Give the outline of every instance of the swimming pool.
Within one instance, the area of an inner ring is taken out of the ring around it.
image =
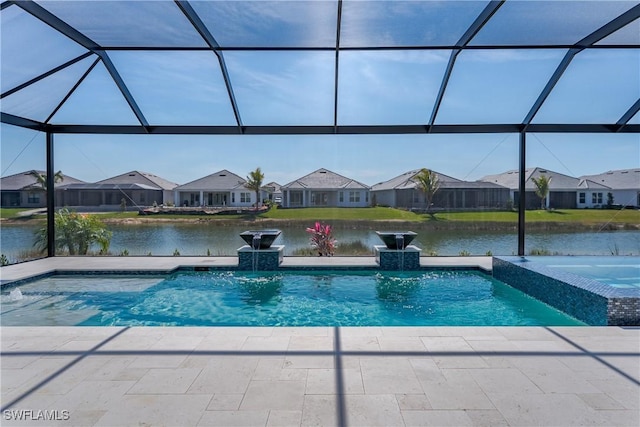
[[[36,326],[40,325],[187,326],[410,326],[575,325],[585,324],[479,271],[448,270],[401,272],[312,270],[261,272],[180,270],[167,276],[76,276],[52,275],[2,292],[2,309],[0,321],[3,325]]]

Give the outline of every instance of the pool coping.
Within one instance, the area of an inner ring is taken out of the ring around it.
[[[51,257],[0,267],[0,288],[5,289],[32,280],[56,274],[99,274],[130,275],[135,274],[148,275],[152,274],[163,275],[170,274],[180,269],[207,270],[238,270],[238,256],[216,257],[145,257],[75,257]],[[346,270],[355,269],[380,270],[373,256],[365,257],[285,257],[278,270],[342,269]],[[490,274],[492,269],[492,258],[485,256],[479,257],[420,257],[420,269],[455,269],[478,270]]]

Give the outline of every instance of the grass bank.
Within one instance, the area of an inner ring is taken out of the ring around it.
[[[311,224],[316,221],[330,222],[337,227],[363,227],[378,228],[383,221],[388,229],[390,226],[438,229],[515,229],[518,221],[518,213],[513,211],[438,212],[432,215],[385,207],[357,208],[327,208],[272,209],[261,214],[193,215],[164,214],[149,216],[138,215],[137,211],[98,213],[100,219],[107,223],[197,222],[214,222],[223,225],[230,225],[252,223],[261,223],[265,226]],[[620,210],[589,209],[565,210],[533,210],[525,212],[525,220],[529,228],[540,229],[558,229],[562,228],[575,229],[593,228],[602,229],[640,229],[640,211],[628,209]],[[28,222],[34,220],[42,221],[46,217],[42,214],[20,216],[28,209],[1,208],[0,213],[1,217],[12,222]]]

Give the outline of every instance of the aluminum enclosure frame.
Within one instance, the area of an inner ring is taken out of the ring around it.
[[[22,90],[43,79],[90,56],[96,57],[94,65],[101,61],[133,113],[140,125],[107,125],[53,124],[49,122],[57,109],[43,122],[2,112],[0,118],[2,123],[46,133],[47,184],[53,189],[53,175],[54,135],[60,134],[241,135],[337,135],[448,134],[519,133],[520,202],[518,209],[518,255],[524,255],[525,224],[524,219],[524,172],[526,161],[526,133],[640,133],[640,124],[629,124],[630,120],[640,111],[640,98],[614,123],[541,124],[532,122],[538,112],[548,98],[576,55],[586,49],[639,49],[639,45],[595,45],[601,40],[640,18],[640,3],[634,6],[619,16],[572,44],[525,45],[469,45],[474,37],[492,18],[507,0],[489,1],[483,10],[454,45],[384,46],[341,47],[341,37],[343,0],[337,0],[336,47],[265,47],[221,46],[187,0],[173,1],[207,45],[202,48],[179,46],[164,47],[138,46],[102,46],[37,3],[31,0],[9,0],[1,3],[0,11],[12,6],[18,7],[85,48],[88,52],[0,94],[0,99]],[[333,78],[333,123],[319,126],[252,126],[244,124],[224,58],[225,51],[335,51],[335,74]],[[340,52],[373,50],[397,51],[416,50],[450,50],[451,54],[432,110],[424,122],[410,125],[338,125]],[[236,126],[155,125],[149,122],[109,57],[109,51],[139,51],[210,51],[216,56],[236,122]],[[475,49],[494,50],[537,49],[567,49],[566,54],[522,121],[518,123],[486,124],[436,124],[437,116],[458,56],[462,51]],[[53,209],[53,192],[48,192],[48,256],[55,256]],[[82,80],[81,79],[57,107],[61,107]]]

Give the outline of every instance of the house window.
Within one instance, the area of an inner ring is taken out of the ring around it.
[[[235,203],[235,193],[231,193],[231,202],[234,203]]]
[[[243,203],[250,203],[251,201],[251,193],[241,192],[240,195],[240,202]]]
[[[350,192],[349,193],[349,200],[351,203],[355,203],[360,202],[360,192],[352,191]]]
[[[302,201],[303,197],[302,196],[302,192],[291,192],[290,195],[290,203],[293,205],[302,205]]]
[[[28,193],[27,203],[32,204],[36,203],[40,203],[40,195],[37,193]]]
[[[344,192],[339,192],[339,202],[342,202],[340,203],[344,202]]]
[[[584,192],[580,192],[582,193],[579,193],[579,203],[581,204],[585,204],[586,200],[586,194]]]
[[[602,204],[603,197],[603,193],[592,193],[592,204]]]

